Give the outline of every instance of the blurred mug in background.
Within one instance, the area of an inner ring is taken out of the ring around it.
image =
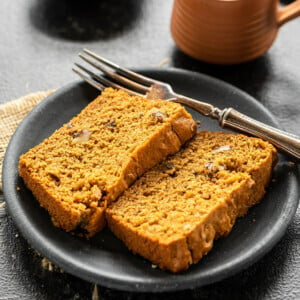
[[[192,57],[206,62],[220,64],[235,64],[245,62],[256,58],[264,54],[271,46],[281,25],[294,18],[300,15],[300,0],[297,0],[281,9],[278,0],[175,0],[174,3],[171,21],[171,31],[174,41],[181,50]]]

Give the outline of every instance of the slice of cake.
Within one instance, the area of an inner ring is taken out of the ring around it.
[[[258,202],[263,196],[277,158],[276,150],[272,145],[257,138],[224,133],[202,132],[184,146],[181,151],[167,159],[147,172],[138,180],[116,201],[107,207],[106,214],[109,228],[135,253],[142,255],[161,268],[176,272],[187,269],[190,264],[198,262],[212,248],[214,239],[228,234],[231,230],[237,217],[244,215],[250,207]]]
[[[96,99],[87,106],[83,111],[41,143],[20,157],[19,166],[19,172],[26,185],[44,208],[48,210],[55,225],[69,231],[83,232],[90,237],[105,225],[104,211],[107,205],[113,201],[126,189],[131,185],[134,180],[170,154],[178,151],[183,143],[192,137],[196,132],[196,125],[192,118],[181,105],[161,100],[148,100],[142,97],[130,96],[122,91],[118,91],[108,88]]]

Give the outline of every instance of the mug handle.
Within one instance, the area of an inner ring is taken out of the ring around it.
[[[299,16],[300,16],[300,0],[297,0],[292,3],[288,5],[283,8],[279,9],[277,18],[277,22],[278,26],[280,26],[289,21]]]

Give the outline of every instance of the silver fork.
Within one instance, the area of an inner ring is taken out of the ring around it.
[[[218,120],[221,127],[231,129],[235,131],[242,132],[261,138],[270,142],[280,150],[286,154],[298,160],[300,159],[300,138],[295,135],[288,133],[258,121],[247,116],[230,107],[222,110],[206,102],[197,100],[175,93],[169,84],[147,77],[127,69],[123,68],[112,62],[84,48],[85,55],[79,54],[82,59],[103,73],[103,75],[99,75],[93,72],[81,65],[76,63],[75,64],[80,70],[73,68],[73,71],[88,83],[101,91],[106,87],[111,87],[124,90],[130,94],[145,97],[149,99],[162,99],[175,102],[180,103],[192,108],[205,116]],[[82,71],[89,75],[87,77]]]

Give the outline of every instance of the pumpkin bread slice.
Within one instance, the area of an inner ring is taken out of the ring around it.
[[[226,133],[200,132],[196,137],[186,144],[182,150],[167,159],[147,172],[138,180],[115,202],[110,204],[106,211],[106,216],[110,230],[125,243],[134,253],[138,253],[163,269],[177,272],[187,269],[190,264],[196,263],[212,249],[214,239],[229,234],[237,218],[244,215],[250,207],[259,202],[271,177],[272,171],[277,159],[277,154],[274,147],[261,139]]]
[[[142,97],[130,96],[124,92],[108,88],[69,122],[56,131],[52,135],[20,157],[19,166],[19,172],[25,183],[39,202],[41,206],[47,209],[55,225],[67,231],[75,231],[83,233],[87,236],[91,236],[100,230],[105,224],[104,212],[107,205],[113,201],[148,169],[154,166],[168,155],[177,152],[183,144],[196,133],[196,125],[191,116],[181,105],[161,100],[148,100]]]

